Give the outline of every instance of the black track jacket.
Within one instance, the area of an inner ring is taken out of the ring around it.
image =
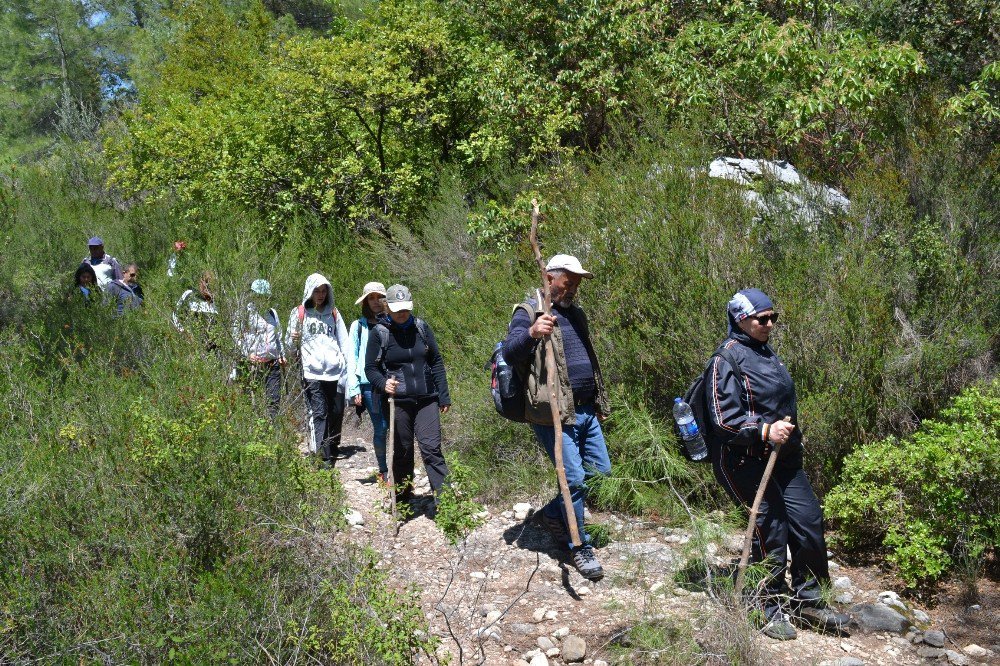
[[[737,329],[720,347],[728,349],[738,362],[745,381],[741,386],[727,359],[719,355],[713,358],[706,388],[713,435],[728,446],[748,451],[761,449],[763,426],[789,416],[796,427],[781,450],[779,458],[790,462],[793,457],[801,459],[802,435],[797,420],[797,407],[794,383],[785,365],[769,345],[756,341]]]

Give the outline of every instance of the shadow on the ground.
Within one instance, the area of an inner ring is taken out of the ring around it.
[[[561,582],[563,587],[573,599],[579,601],[581,597],[573,586],[569,571],[572,567],[569,551],[546,529],[535,522],[531,517],[523,521],[509,527],[503,533],[504,541],[509,545],[546,555],[557,562],[561,571]]]

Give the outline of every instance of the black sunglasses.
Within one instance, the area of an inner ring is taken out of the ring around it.
[[[768,322],[777,323],[779,316],[779,312],[774,312],[768,315],[750,315],[749,317],[756,320],[760,325],[766,325]]]

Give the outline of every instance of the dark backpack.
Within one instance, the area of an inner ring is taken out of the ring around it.
[[[709,376],[715,357],[722,357],[730,364],[741,386],[745,383],[743,374],[735,357],[728,349],[721,348],[710,357],[703,372],[693,381],[682,398],[691,408],[694,417],[699,429],[703,436],[707,445],[711,448],[713,444],[719,443],[713,432],[712,423],[709,413],[709,398],[708,393],[710,382]],[[675,423],[675,429],[680,450],[683,456],[690,461],[694,462],[707,463],[711,462],[711,454],[698,461],[691,460]]]
[[[498,341],[486,367],[491,371],[490,384],[490,389],[496,412],[505,419],[520,423],[528,422],[526,415],[527,404],[526,393],[526,387],[523,377],[524,373],[520,372],[514,367],[507,364],[503,357],[502,349],[503,341]],[[529,316],[533,320],[537,313],[526,303],[522,303],[514,307],[514,313],[521,307],[529,312]]]
[[[491,370],[490,388],[495,408],[499,415],[511,421],[522,423],[527,422],[525,415],[526,411],[526,388],[518,372],[504,360],[502,351],[503,341],[496,343],[494,350],[487,367]]]

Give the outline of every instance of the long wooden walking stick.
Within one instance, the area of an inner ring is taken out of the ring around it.
[[[563,500],[569,532],[574,547],[580,547],[582,544],[563,462],[561,413],[559,406],[559,388],[553,343],[550,335],[545,335],[544,341],[545,366],[550,405],[554,430],[554,461],[561,495]],[[544,262],[538,241],[537,234],[540,212],[537,200],[533,198],[531,220],[530,241],[536,261],[541,273],[544,314],[551,315],[551,293]]]
[[[399,523],[397,511],[396,496],[396,488],[393,474],[394,452],[395,408],[394,396],[390,395],[388,398],[389,408],[389,424],[387,454],[388,461],[386,478],[390,501],[390,505],[394,528],[394,536],[398,536],[399,530]]]
[[[745,572],[748,564],[754,530],[759,509],[761,503],[774,468],[782,443],[776,443],[770,454],[759,486],[751,508],[740,561],[738,567],[735,589],[737,595],[741,594],[744,584]],[[791,422],[791,416],[786,416],[783,420],[787,422]]]

